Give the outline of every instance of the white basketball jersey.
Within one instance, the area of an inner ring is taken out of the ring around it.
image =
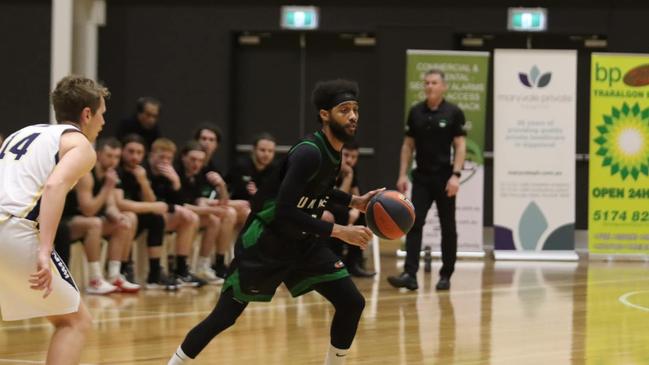
[[[78,130],[75,126],[64,124],[55,125],[45,124],[39,124],[26,127],[8,136],[0,148],[0,222],[11,216],[36,220],[39,209],[39,203],[43,187],[58,161],[58,155],[61,135],[67,130]]]

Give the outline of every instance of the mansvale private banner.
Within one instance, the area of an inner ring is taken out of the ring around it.
[[[417,50],[407,50],[406,92],[404,122],[411,106],[425,99],[423,87],[423,77],[425,72],[433,68],[443,70],[449,87],[445,99],[459,106],[465,114],[467,135],[467,157],[462,171],[461,186],[456,201],[456,217],[458,237],[458,255],[483,255],[483,230],[484,150],[486,105],[489,61],[489,52],[479,52]],[[435,204],[434,203],[427,216],[422,239],[423,246],[431,247],[433,252],[440,252],[441,232]]]
[[[591,61],[591,94],[589,169],[589,249],[591,254],[600,254],[645,255],[649,254],[649,55],[617,54],[593,54]]]
[[[574,248],[575,196],[576,72],[577,54],[572,50],[533,50],[497,49],[494,55],[494,207],[495,259],[526,259],[573,260],[577,259]]]

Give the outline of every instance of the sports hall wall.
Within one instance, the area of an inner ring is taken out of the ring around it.
[[[241,106],[241,100],[235,100],[236,35],[243,31],[279,32],[279,6],[297,4],[292,1],[217,1],[179,0],[173,1],[107,0],[106,24],[99,32],[99,79],[111,88],[113,95],[108,106],[106,133],[111,133],[117,121],[134,112],[134,101],[138,96],[151,95],[160,98],[163,104],[160,122],[166,135],[181,143],[190,137],[192,123],[203,120],[215,121],[223,130],[225,137],[220,153],[225,162],[234,154],[234,146],[239,143],[249,143],[252,136],[236,134],[230,120]],[[321,5],[321,33],[368,33],[376,37],[377,43],[371,50],[373,62],[363,65],[372,86],[360,91],[372,95],[372,102],[362,104],[360,141],[362,146],[375,148],[373,156],[364,157],[361,162],[362,187],[393,186],[397,172],[403,124],[405,49],[460,49],[459,36],[465,34],[506,34],[506,9],[512,3],[504,1],[415,1],[377,0],[373,1],[329,1]],[[0,2],[1,77],[0,106],[2,113],[0,132],[4,134],[28,122],[48,120],[48,106],[44,101],[49,90],[51,4],[46,0],[6,0]],[[597,34],[609,40],[605,51],[649,53],[646,22],[649,17],[649,5],[637,5],[644,2],[619,0],[606,2],[574,1],[516,2],[515,6],[543,6],[548,8],[550,33],[567,36]],[[588,153],[588,77],[579,79],[578,100],[577,153]],[[266,118],[259,122],[295,132],[294,124],[283,125],[282,113],[298,106],[289,98],[286,103],[269,105]],[[265,84],[263,74],[255,85],[259,98],[285,93],[291,96],[295,87],[289,83]],[[577,228],[585,229],[587,217],[587,188],[577,191]],[[487,161],[485,216],[485,226],[492,223],[491,171],[492,161]],[[587,184],[587,161],[576,162],[578,186]],[[489,105],[486,150],[491,151],[491,109]],[[306,131],[317,126],[314,118],[307,118]],[[288,137],[280,135],[280,144],[291,144]],[[587,65],[580,63],[581,73],[588,75]]]

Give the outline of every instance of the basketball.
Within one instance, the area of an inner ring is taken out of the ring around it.
[[[366,216],[367,226],[378,236],[385,239],[397,239],[406,234],[414,224],[415,216],[414,206],[404,195],[397,191],[391,190],[386,190],[372,197],[367,207]]]

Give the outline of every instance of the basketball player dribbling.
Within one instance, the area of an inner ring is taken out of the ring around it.
[[[325,356],[325,365],[342,365],[353,341],[365,302],[342,263],[323,240],[328,236],[365,248],[373,234],[366,226],[340,225],[319,220],[328,202],[356,208],[364,212],[370,199],[383,189],[374,190],[361,196],[353,195],[332,188],[340,169],[341,150],[344,142],[354,139],[358,122],[359,99],[357,83],[344,80],[332,80],[318,83],[313,92],[313,100],[322,129],[304,138],[290,149],[287,156],[254,196],[250,216],[237,241],[235,258],[230,268],[220,298],[213,311],[189,332],[169,361],[169,365],[190,364],[215,336],[233,325],[251,301],[270,301],[281,282],[287,286],[292,296],[296,297],[315,290],[333,304],[335,311],[331,324],[329,349]]]
[[[91,328],[91,317],[85,305],[81,302],[78,289],[65,265],[53,249],[53,241],[60,219],[66,195],[81,177],[90,171],[97,159],[92,144],[104,125],[105,100],[109,95],[108,90],[87,77],[69,76],[59,81],[50,97],[59,125],[41,124],[28,126],[8,136],[0,148],[0,304],[3,320],[20,320],[37,317],[46,317],[55,327],[47,353],[46,364],[78,364],[86,336]]]

